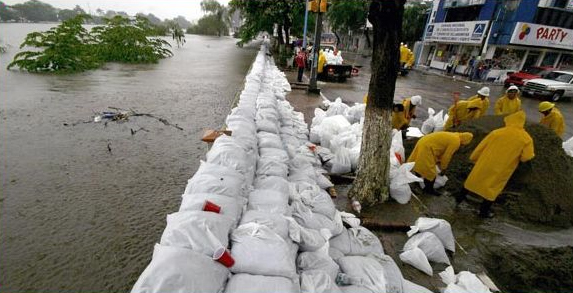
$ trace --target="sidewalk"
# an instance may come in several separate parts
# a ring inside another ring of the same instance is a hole
[[[471,84],[478,85],[492,86],[493,85],[503,85],[503,83],[490,82],[484,81],[478,81],[470,80],[467,76],[456,74],[458,75],[448,75],[445,71],[420,65],[418,67],[411,69],[417,71],[423,74],[430,74],[454,80],[455,81],[463,81]]]

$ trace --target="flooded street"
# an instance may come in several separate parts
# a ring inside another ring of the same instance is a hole
[[[101,69],[70,75],[45,75],[5,70],[27,32],[49,29],[50,25],[44,24],[0,24],[0,36],[3,45],[9,44],[8,52],[0,55],[1,104],[0,109],[1,188],[0,199],[0,291],[8,292],[127,292],[150,260],[154,242],[158,242],[165,225],[165,215],[177,211],[186,182],[196,169],[207,147],[200,139],[203,129],[220,127],[257,51],[257,45],[238,49],[234,39],[205,37],[187,35],[187,45],[183,48],[171,48],[175,56],[150,65],[107,64]],[[132,109],[140,113],[151,113],[183,128],[179,130],[148,117],[132,117],[126,122],[92,123],[94,112],[109,111],[108,107]]]

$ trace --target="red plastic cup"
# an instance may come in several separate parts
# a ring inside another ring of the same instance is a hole
[[[225,247],[219,247],[213,254],[213,260],[214,260],[222,264],[228,268],[232,267],[233,266],[235,262],[230,253]]]
[[[218,213],[220,213],[221,207],[214,203],[207,200],[206,199],[203,209],[203,211]]]

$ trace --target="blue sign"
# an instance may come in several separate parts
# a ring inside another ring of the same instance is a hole
[[[482,35],[484,33],[486,25],[485,23],[479,23],[481,24],[476,24],[474,28],[473,33],[475,35]]]
[[[426,36],[432,36],[434,29],[434,25],[428,25],[427,32]]]

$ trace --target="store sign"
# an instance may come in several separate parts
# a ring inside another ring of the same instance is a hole
[[[544,47],[567,49],[573,49],[573,30],[549,26],[527,23],[518,22],[514,30],[510,43],[515,44]]]
[[[486,32],[488,21],[469,21],[467,22],[458,22],[434,23],[427,26],[425,41],[460,43],[468,43],[477,44],[481,43]]]

